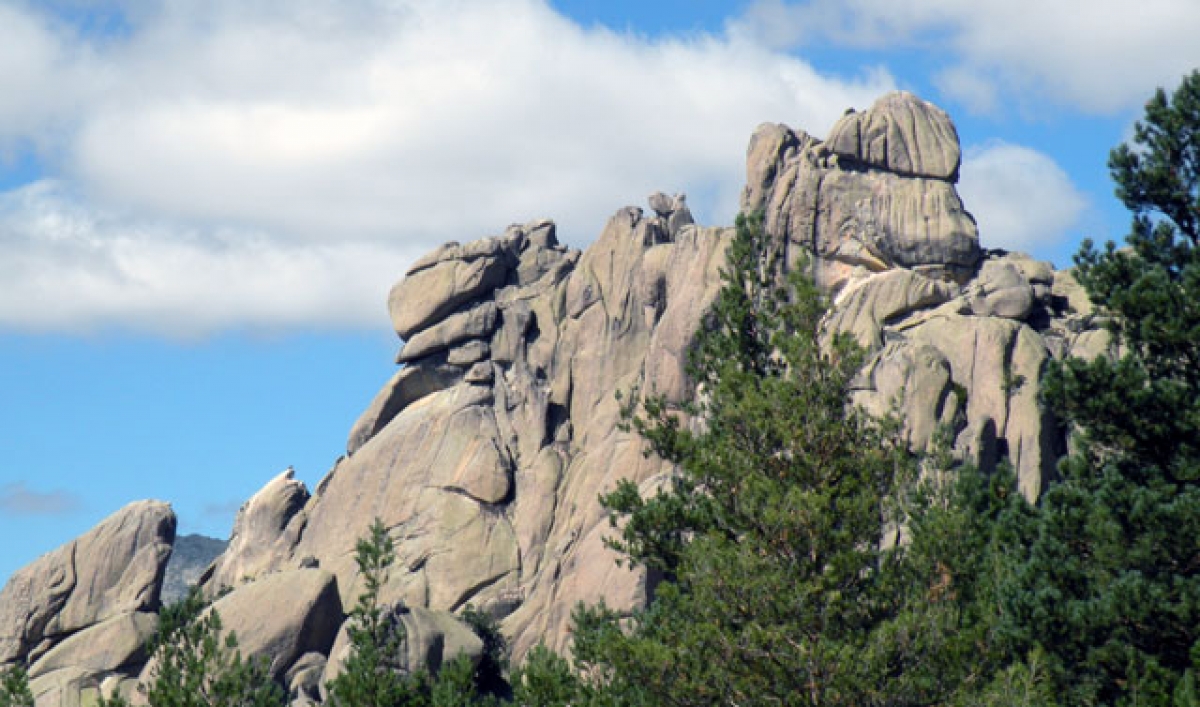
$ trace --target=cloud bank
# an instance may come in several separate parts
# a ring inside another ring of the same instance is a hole
[[[1091,0],[1086,3],[1038,0],[982,0],[954,2],[943,0],[812,0],[788,3],[781,0],[758,0],[735,25],[736,29],[778,48],[826,40],[840,46],[881,49],[903,46],[924,47],[949,59],[935,82],[944,94],[979,112],[993,112],[1004,98],[1020,103],[1031,112],[1049,103],[1095,114],[1108,114],[1138,108],[1151,86],[1173,86],[1196,65],[1196,38],[1200,33],[1200,3],[1175,0],[1141,0],[1134,5],[1124,0]]]
[[[230,327],[381,326],[386,290],[416,255],[448,239],[468,240],[502,231],[507,224],[547,216],[558,220],[561,238],[579,246],[592,240],[612,212],[654,190],[686,191],[701,221],[731,222],[742,181],[745,142],[759,121],[787,122],[820,133],[848,106],[865,106],[896,83],[884,69],[849,79],[822,75],[803,61],[735,34],[652,39],[579,26],[536,0],[422,0],[288,3],[281,0],[217,0],[205,3],[129,3],[121,32],[85,34],[33,5],[0,4],[0,53],[0,64],[21,70],[0,72],[0,157],[33,150],[44,169],[43,179],[0,194],[0,278],[0,327],[72,331],[117,326],[191,337]]]
[[[1065,173],[1050,157],[1027,147],[1000,142],[967,148],[964,154],[958,189],[966,207],[975,217],[979,225],[981,245],[1027,252],[1066,241],[1078,225],[1088,202]]]

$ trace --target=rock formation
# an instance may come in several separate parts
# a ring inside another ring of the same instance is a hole
[[[503,235],[464,245],[449,244],[417,262],[390,294],[392,323],[405,342],[397,358],[404,366],[382,389],[349,434],[348,452],[299,511],[259,525],[252,542],[240,543],[249,509],[292,505],[275,502],[280,479],[275,479],[242,510],[229,551],[218,561],[210,584],[232,584],[311,561],[336,575],[346,604],[359,592],[351,550],[374,517],[381,518],[397,544],[398,563],[385,590],[385,599],[446,616],[470,603],[500,619],[520,652],[541,639],[562,646],[569,613],[576,602],[600,599],[628,607],[644,599],[645,586],[637,574],[618,568],[602,541],[609,525],[596,497],[622,476],[643,481],[665,471],[660,461],[643,458],[640,441],[616,428],[621,409],[615,393],[649,388],[679,398],[688,393],[681,355],[719,285],[718,270],[730,233],[694,225],[682,197],[662,198],[653,217],[634,207],[618,212],[586,254],[558,245],[554,225],[546,220],[509,228]]]
[[[228,547],[202,578],[207,592],[232,589],[217,605],[248,648],[271,659],[272,670],[298,702],[314,700],[345,658],[345,614],[361,590],[353,558],[355,543],[379,517],[395,542],[398,557],[381,596],[410,630],[409,662],[435,665],[458,652],[480,650],[456,614],[469,604],[496,617],[519,657],[537,642],[566,647],[571,609],[582,600],[628,609],[647,600],[647,576],[619,566],[603,541],[612,531],[597,496],[625,477],[650,489],[671,472],[660,460],[645,457],[640,439],[619,429],[621,394],[655,392],[680,401],[693,393],[683,367],[687,347],[720,286],[719,272],[733,229],[696,226],[683,196],[651,195],[651,214],[630,206],[614,214],[595,243],[583,252],[560,245],[552,221],[535,221],[469,244],[449,243],[417,261],[391,291],[388,304],[393,329],[404,342],[397,355],[398,368],[350,430],[346,453],[312,493],[285,471],[242,506]],[[872,354],[854,390],[855,401],[878,414],[898,413],[913,445],[927,446],[941,425],[955,433],[955,454],[986,467],[1011,459],[1026,497],[1039,495],[1065,445],[1062,430],[1037,401],[1041,370],[1049,357],[1101,354],[1108,341],[1092,327],[1090,305],[1071,276],[1025,256],[980,248],[978,229],[955,191],[961,154],[954,126],[941,110],[907,93],[894,93],[862,113],[847,112],[824,141],[782,125],[761,125],[749,143],[743,210],[761,211],[776,248],[793,267],[805,262],[834,301],[826,329],[854,335]],[[0,600],[0,661],[42,660],[40,674],[136,676],[134,657],[54,656],[78,631],[106,631],[127,637],[145,629],[139,612],[152,611],[162,549],[148,550],[137,579],[90,575],[75,567],[73,550],[65,548],[21,571],[0,596],[19,598],[19,611]],[[103,525],[77,542],[91,544],[113,532]],[[72,587],[97,587],[77,602]],[[288,612],[274,611],[286,595]]]
[[[955,191],[960,155],[956,131],[943,111],[907,92],[886,95],[864,113],[849,112],[836,124],[825,142],[782,125],[762,125],[751,138],[742,210],[763,212],[767,229],[790,263],[809,252],[815,277],[834,297],[828,330],[851,333],[874,354],[863,373],[855,400],[876,414],[899,414],[914,445],[928,446],[938,425],[948,424],[959,434],[955,446],[960,455],[987,468],[1004,456],[1015,466],[1021,493],[1034,500],[1054,474],[1056,461],[1064,449],[1063,433],[1039,403],[1037,394],[1043,365],[1050,356],[1098,354],[1106,346],[1100,333],[1091,329],[1091,307],[1070,274],[1022,255],[980,249],[976,225]]]
[[[135,673],[145,659],[143,645],[156,626],[160,587],[175,535],[176,519],[168,504],[144,500],[125,507],[82,536],[45,555],[13,575],[0,593],[0,666],[19,662],[29,666],[31,685],[39,706],[66,704],[78,699],[79,691],[96,686],[101,678],[116,672]]]

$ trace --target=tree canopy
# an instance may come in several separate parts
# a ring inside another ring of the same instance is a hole
[[[1061,464],[1062,482],[1051,487],[1042,501],[1032,541],[1019,577],[1005,596],[1013,634],[1021,644],[1045,651],[1059,700],[1064,704],[1197,705],[1194,675],[1200,662],[1200,72],[1192,72],[1170,96],[1160,88],[1147,103],[1143,120],[1136,124],[1132,143],[1113,150],[1109,163],[1118,196],[1134,215],[1126,249],[1109,242],[1102,250],[1087,241],[1076,259],[1078,276],[1112,331],[1115,354],[1090,360],[1070,359],[1049,368],[1044,401],[1072,427],[1074,452]]]

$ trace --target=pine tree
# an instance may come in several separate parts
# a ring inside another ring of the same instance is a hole
[[[1079,279],[1107,321],[1121,355],[1089,361],[1071,359],[1048,370],[1045,401],[1073,427],[1076,451],[1060,466],[1064,481],[1050,488],[1041,503],[1033,542],[1020,576],[1005,596],[1013,633],[1019,645],[1045,652],[1059,698],[1066,704],[1197,705],[1193,677],[1200,661],[1200,72],[1192,72],[1169,98],[1160,88],[1146,105],[1144,120],[1137,123],[1132,143],[1112,151],[1109,164],[1119,197],[1134,215],[1124,250],[1110,243],[1101,251],[1087,241],[1076,258]]]
[[[34,699],[29,687],[27,673],[19,664],[5,669],[0,670],[0,707],[33,707]]]
[[[393,543],[381,521],[376,517],[366,536],[356,543],[356,561],[364,587],[350,616],[351,625],[348,629],[351,651],[342,671],[328,686],[330,703],[336,707],[404,707],[428,704],[429,680],[424,671],[408,672],[404,663],[405,631],[395,612],[387,611],[380,603],[379,595],[395,557]]]
[[[622,531],[614,545],[630,560],[663,575],[651,605],[634,616],[628,631],[618,615],[600,606],[576,613],[575,656],[586,674],[599,681],[619,704],[731,704],[860,705],[876,700],[878,684],[863,661],[875,631],[898,616],[907,589],[896,569],[901,552],[880,550],[889,505],[901,483],[913,477],[914,466],[893,427],[877,423],[848,402],[849,384],[862,364],[862,352],[846,338],[836,337],[822,347],[819,334],[826,301],[810,280],[795,275],[784,285],[759,218],[739,217],[737,235],[728,252],[724,286],[692,350],[689,372],[702,394],[682,408],[699,428],[687,427],[665,401],[653,398],[629,422],[648,441],[651,451],[676,464],[680,472],[666,489],[645,500],[628,481],[603,499]]]
[[[587,688],[567,660],[542,645],[538,645],[528,653],[522,666],[512,676],[513,697],[512,703],[521,707],[554,707],[572,705],[578,707],[589,704]]]
[[[225,632],[219,613],[208,604],[194,586],[185,598],[160,611],[158,627],[148,646],[148,653],[153,657],[149,681],[138,687],[152,707],[282,707],[285,701],[282,689],[273,682],[264,661],[243,658],[239,651],[235,632]],[[119,695],[100,702],[101,707],[124,707],[129,703]]]

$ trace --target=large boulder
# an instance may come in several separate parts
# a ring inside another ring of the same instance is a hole
[[[240,586],[214,603],[211,609],[219,614],[224,631],[236,633],[239,649],[244,656],[266,659],[271,677],[280,680],[297,659],[309,652],[328,653],[344,617],[343,609],[334,576],[320,569],[300,569],[266,575],[251,583]]]
[[[957,132],[948,115],[938,107],[908,92],[898,91],[884,95],[869,109],[863,112],[850,111],[832,127],[826,142],[830,150],[841,158],[898,174],[956,181],[961,160],[961,153]]]
[[[840,289],[861,269],[878,272],[897,267],[914,268],[962,282],[970,279],[981,256],[976,225],[954,189],[961,153],[956,132],[943,112],[908,93],[887,95],[865,113],[847,113],[824,142],[805,133],[777,124],[764,124],[754,131],[747,154],[747,182],[740,205],[745,213],[762,212],[766,229],[792,264],[804,253],[815,256],[814,271],[819,284],[832,291]]]
[[[81,630],[118,616],[157,609],[163,576],[175,536],[176,518],[168,504],[155,501],[140,501],[128,505],[82,536],[47,554],[14,574],[0,593],[0,664],[24,660],[36,660],[56,643]]]
[[[503,284],[514,244],[505,238],[493,238],[462,246],[453,243],[446,245],[420,260],[409,269],[408,275],[395,286],[389,296],[389,308],[394,328],[401,338],[407,339],[415,332],[443,319],[460,305],[482,296]]]
[[[117,616],[75,633],[53,647],[29,667],[29,675],[32,680],[56,671],[70,668],[83,669],[93,676],[102,675],[139,665],[146,658],[145,647],[148,640],[153,636],[158,624],[157,614],[146,612],[138,612]]]

